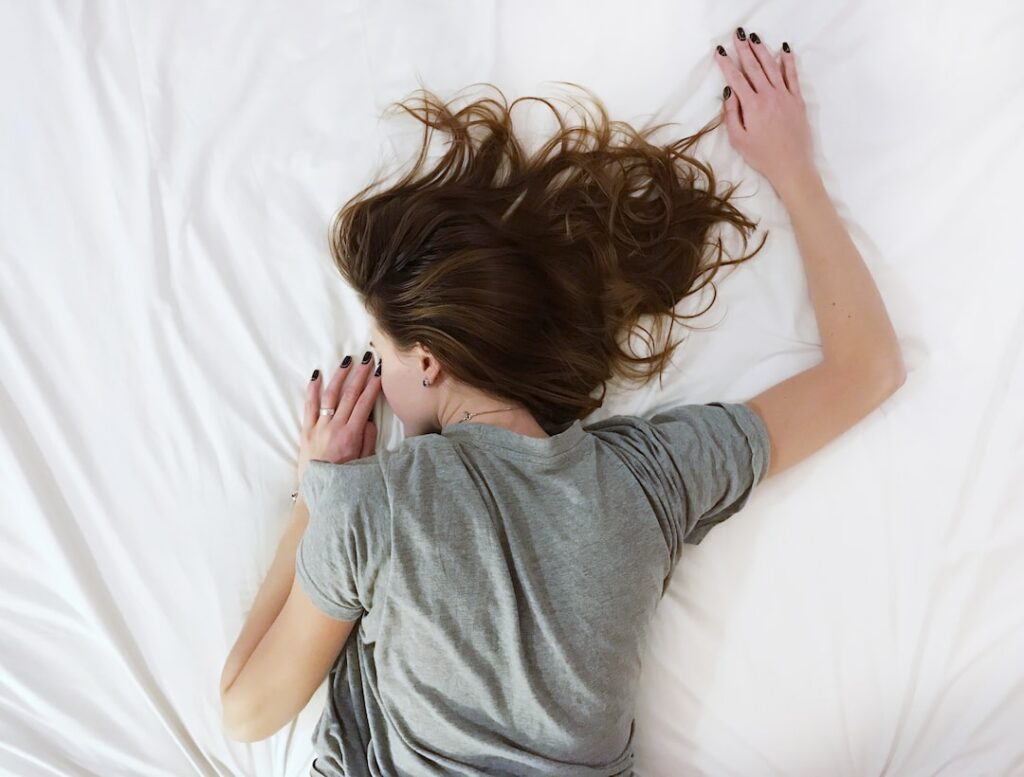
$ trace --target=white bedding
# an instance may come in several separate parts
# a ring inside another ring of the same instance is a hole
[[[618,120],[679,122],[679,132],[693,132],[717,111],[723,81],[712,56],[739,23],[774,49],[788,39],[798,60],[824,178],[881,289],[903,346],[910,374],[904,388],[860,424],[801,465],[765,483],[744,511],[685,554],[654,624],[638,702],[637,767],[640,775],[1024,775],[1024,356],[1024,277],[1020,211],[1024,153],[1024,7],[1018,3],[754,2],[743,12],[726,3],[359,2],[26,2],[0,1],[0,458],[2,626],[0,640],[0,773],[7,775],[307,775],[311,759],[310,732],[324,701],[323,686],[294,725],[261,744],[232,744],[219,729],[219,673],[272,558],[290,506],[303,391],[311,371],[366,348],[367,319],[331,267],[324,238],[329,217],[367,178],[382,155],[414,152],[419,129],[378,115],[422,82],[445,97],[476,81],[493,81],[509,96],[557,94],[563,79],[593,88]],[[742,400],[819,360],[818,335],[793,234],[774,191],[730,149],[723,127],[701,148],[724,179],[744,181],[738,202],[772,234],[759,256],[721,280],[719,301],[679,355],[663,387],[617,394],[593,419],[691,401]],[[383,404],[382,447],[398,445],[402,430]]]

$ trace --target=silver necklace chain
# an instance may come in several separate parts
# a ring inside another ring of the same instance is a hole
[[[468,412],[470,411],[463,411],[463,417],[456,423],[461,423],[469,420],[475,416],[488,413],[516,409],[513,407],[508,407],[506,408],[502,408],[495,410],[484,411],[480,411],[473,413]]]
[[[463,417],[455,423],[462,423],[469,420],[478,415],[495,412],[499,412],[507,410],[512,410],[516,409],[514,405],[506,408],[501,408],[485,411],[479,411],[475,412],[463,411]],[[430,386],[431,381],[425,377],[422,382],[424,387]]]

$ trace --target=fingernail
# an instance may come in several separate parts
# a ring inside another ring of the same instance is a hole
[[[311,381],[315,381],[318,378],[319,374],[319,369],[315,369],[312,374]]]
[[[731,94],[731,90],[730,86],[726,85],[723,90],[723,99],[727,99],[729,98]]]
[[[382,371],[382,358],[378,363],[374,373],[374,376],[380,376]]]
[[[736,34],[739,40],[744,41],[746,40],[746,35],[742,27],[738,27],[736,30]]]
[[[718,54],[723,55],[721,56],[726,56],[727,53],[724,47],[718,44],[717,49]]]
[[[788,43],[784,41],[782,44],[782,50],[790,54],[791,50]]]
[[[757,44],[761,43],[759,36],[755,33],[757,32],[752,32],[750,35],[750,39],[752,43]]]
[[[368,350],[364,353],[361,363],[365,365],[369,362],[372,356],[372,352]]]
[[[341,363],[341,368],[347,368],[351,363],[352,359],[350,355],[346,355],[346,356]]]

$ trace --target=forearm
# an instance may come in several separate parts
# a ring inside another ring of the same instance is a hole
[[[299,497],[292,507],[289,524],[279,544],[276,554],[266,578],[259,590],[245,624],[225,663],[221,679],[220,688],[222,695],[233,682],[280,613],[287,599],[294,581],[294,561],[298,546],[308,524],[309,514],[303,499]]]
[[[776,187],[788,211],[802,258],[819,329],[825,361],[856,371],[869,365],[901,375],[904,368],[898,341],[879,291],[866,265],[841,220],[817,170],[810,168],[805,172]]]

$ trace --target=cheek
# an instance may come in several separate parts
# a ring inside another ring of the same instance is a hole
[[[381,386],[382,392],[389,406],[400,416],[404,415],[410,408],[415,406],[416,395],[414,391],[416,387],[415,377],[405,374],[400,366],[396,366],[389,372],[385,362],[385,367],[382,371],[381,380]]]

